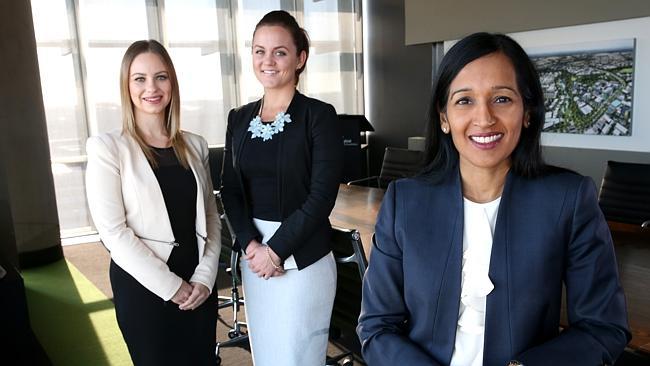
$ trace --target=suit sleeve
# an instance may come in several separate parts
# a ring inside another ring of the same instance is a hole
[[[209,163],[209,152],[207,142],[202,138],[200,138],[200,154],[201,166],[204,170],[206,181],[202,182],[202,187],[206,221],[206,236],[203,254],[190,281],[200,283],[206,286],[211,292],[217,277],[220,249],[221,251],[221,224],[214,195],[212,189],[212,184]]]
[[[339,130],[338,117],[334,108],[328,104],[324,104],[325,109],[314,111],[312,124],[311,135],[313,143],[311,150],[311,172],[309,192],[305,201],[302,206],[287,217],[267,244],[284,260],[292,254],[327,220],[335,204],[343,166],[343,146]]]
[[[233,129],[237,118],[235,110],[231,110],[229,114],[226,135],[226,142],[224,150],[224,154],[221,177],[222,185],[220,191],[221,197],[227,217],[234,231],[237,241],[244,251],[251,240],[256,239],[261,240],[261,236],[253,224],[246,201],[244,197],[243,188],[238,175],[234,168],[233,161]]]
[[[624,296],[619,280],[614,249],[609,229],[597,203],[595,186],[589,178],[583,178],[577,193],[573,210],[570,241],[568,245],[565,272],[565,280],[569,326],[555,338],[543,344],[528,350],[516,358],[526,365],[590,365],[613,364],[631,338],[628,328],[626,308]]]
[[[170,271],[165,261],[156,256],[134,233],[132,229],[127,226],[125,208],[122,196],[121,173],[117,155],[117,147],[113,144],[108,144],[99,137],[90,137],[86,145],[88,160],[86,171],[86,186],[89,208],[94,222],[103,243],[110,252],[114,262],[133,277],[146,288],[166,301],[172,298],[182,283],[182,279]]]
[[[395,184],[391,183],[386,191],[378,217],[375,229],[375,239],[371,253],[369,265],[363,281],[362,304],[357,332],[362,344],[362,351],[364,359],[369,365],[393,365],[434,366],[440,365],[407,336],[406,324],[409,320],[409,311],[404,301],[404,293],[402,247],[408,243],[398,243],[395,234],[395,218],[403,213],[397,207],[397,190]]]

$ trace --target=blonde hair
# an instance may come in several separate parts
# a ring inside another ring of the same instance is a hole
[[[154,155],[155,153],[151,147],[147,145],[137,128],[134,113],[134,107],[130,97],[129,84],[129,73],[132,62],[139,55],[143,53],[152,53],[158,55],[166,66],[172,87],[170,104],[165,108],[165,129],[168,134],[172,148],[181,165],[188,170],[189,167],[188,156],[193,157],[182,136],[182,132],[180,128],[180,102],[178,81],[174,66],[170,57],[164,46],[155,40],[140,40],[131,44],[126,51],[122,59],[120,77],[120,88],[122,111],[122,132],[132,137],[138,144],[141,148],[150,164],[154,167],[158,166]]]

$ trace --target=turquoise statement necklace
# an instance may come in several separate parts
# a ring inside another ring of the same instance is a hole
[[[262,138],[262,141],[267,141],[272,139],[273,135],[283,132],[285,124],[292,122],[290,115],[284,112],[279,112],[275,117],[274,121],[270,123],[262,123],[261,115],[264,103],[264,99],[262,98],[260,109],[257,115],[250,121],[248,131],[251,131],[251,139],[258,138]]]

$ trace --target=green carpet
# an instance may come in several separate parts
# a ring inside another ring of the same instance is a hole
[[[37,337],[55,366],[73,366],[132,365],[129,355],[116,321],[113,303],[69,262],[62,260],[49,265],[22,271],[25,284],[31,324]]]

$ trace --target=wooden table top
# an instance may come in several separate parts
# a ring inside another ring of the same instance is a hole
[[[633,337],[629,345],[633,349],[644,352],[650,353],[650,235],[643,235],[613,232],[620,278],[626,297],[630,326]],[[349,229],[355,229],[360,232],[365,252],[368,257],[371,250],[372,244],[371,240],[377,216],[384,194],[382,189],[341,184],[335,206],[329,218],[333,225]],[[566,324],[566,314],[563,310],[562,324]]]
[[[625,295],[628,314],[628,320],[632,338],[628,347],[644,354],[650,354],[650,235],[612,231],[613,238],[621,285]],[[568,326],[566,308],[562,308],[561,319],[561,326]],[[563,298],[563,306],[565,302]]]
[[[371,240],[375,225],[376,219],[384,194],[384,189],[368,187],[340,184],[339,191],[334,208],[330,216],[330,220],[333,225],[348,229],[355,229],[359,231],[366,255],[369,255],[372,244]]]
[[[632,335],[632,339],[629,346],[634,349],[650,353],[650,233],[644,233],[634,234],[618,232],[612,232],[617,259],[620,279],[626,298],[628,313],[628,319]]]

